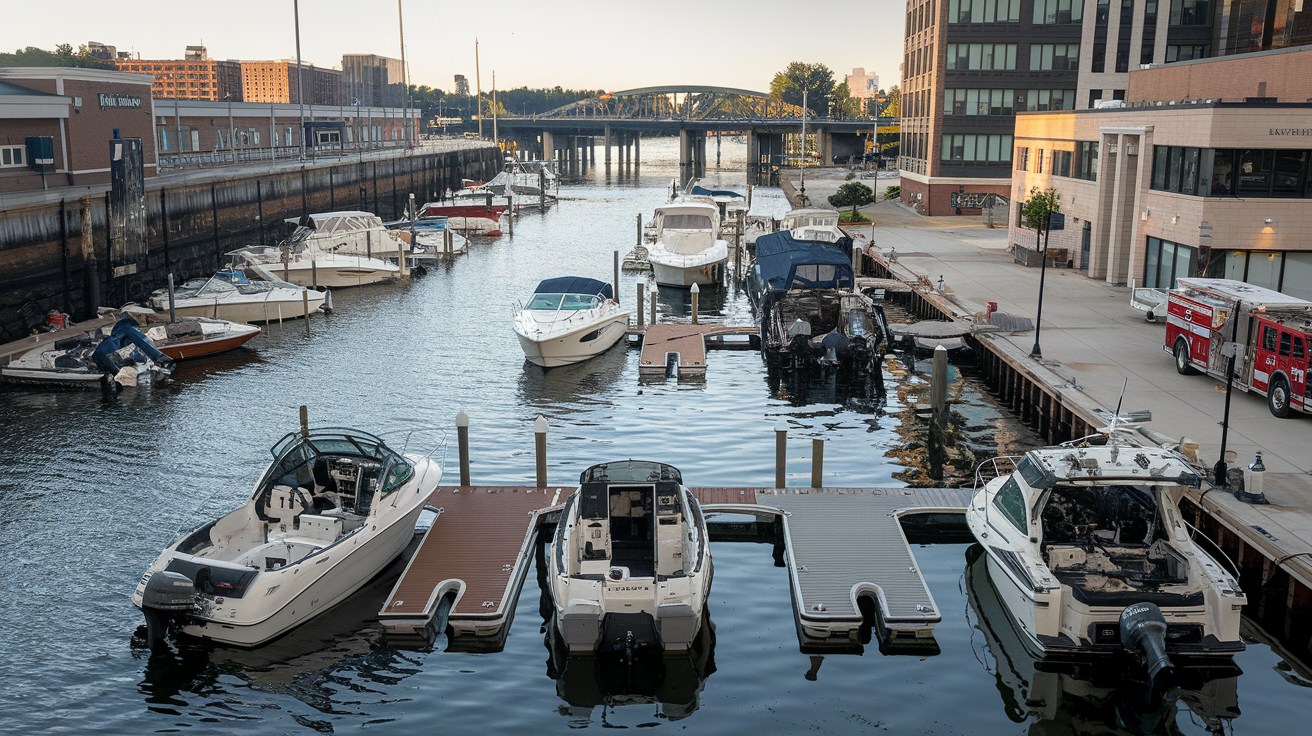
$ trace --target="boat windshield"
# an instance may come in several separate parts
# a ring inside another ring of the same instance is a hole
[[[672,466],[658,462],[634,460],[625,460],[592,466],[581,474],[580,483],[598,482],[603,483],[632,482],[653,483],[659,481],[671,481],[682,484],[680,471]]]
[[[690,230],[710,230],[712,226],[710,217],[705,215],[691,214],[666,214],[661,222],[664,229]]]
[[[386,478],[383,490],[385,495],[399,488],[413,476],[413,467],[410,462],[387,446],[376,436],[349,428],[324,428],[311,430],[309,437],[304,439],[299,433],[289,433],[271,448],[274,461],[256,495],[272,482],[282,482],[286,485],[310,487],[314,484],[314,476],[309,472],[314,468],[316,461],[328,457],[353,457],[375,462],[386,469]]]
[[[589,309],[600,305],[600,297],[594,295],[576,294],[535,294],[526,309],[535,310],[560,310],[564,311]]]

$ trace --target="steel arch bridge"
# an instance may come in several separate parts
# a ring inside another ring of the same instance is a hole
[[[803,108],[773,98],[765,93],[742,89],[724,87],[683,85],[639,88],[615,92],[577,101],[538,115],[536,119],[580,119],[641,120],[660,121],[675,120],[698,121],[736,120],[765,121],[801,121]]]

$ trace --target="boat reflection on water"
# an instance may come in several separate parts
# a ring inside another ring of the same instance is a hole
[[[661,715],[671,721],[687,718],[700,707],[700,695],[707,678],[717,670],[714,661],[715,637],[710,615],[706,613],[697,638],[687,653],[676,656],[666,656],[659,650],[637,651],[628,660],[622,653],[601,653],[593,655],[571,656],[556,627],[548,621],[544,642],[548,650],[547,676],[556,681],[557,694],[568,706],[560,712],[574,719],[590,718],[595,708],[602,705],[604,721],[605,709],[619,706],[659,704]]]
[[[1200,720],[1209,733],[1228,733],[1232,720],[1238,716],[1237,678],[1242,672],[1232,663],[1180,668],[1170,686],[1159,695],[1153,693],[1146,674],[1124,655],[1108,655],[1101,659],[1061,660],[1043,659],[1027,647],[989,577],[983,548],[975,543],[966,552],[965,586],[975,628],[983,634],[984,642],[974,644],[980,662],[993,674],[1008,717],[1018,724],[1032,718],[1029,733],[1095,734],[1116,733],[1141,734],[1180,732],[1175,720],[1182,711],[1189,711],[1196,724]]]

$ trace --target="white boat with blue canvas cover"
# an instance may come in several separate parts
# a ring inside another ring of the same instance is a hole
[[[516,305],[513,326],[526,357],[533,364],[548,368],[577,363],[600,354],[620,340],[627,330],[630,313],[615,301],[612,286],[605,282],[583,277],[560,277],[541,281],[528,303]]]

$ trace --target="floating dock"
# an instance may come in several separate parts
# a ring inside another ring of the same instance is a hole
[[[826,488],[822,489],[692,488],[705,514],[746,514],[779,518],[800,642],[808,650],[859,646],[859,629],[872,625],[884,641],[932,641],[932,629],[943,617],[922,576],[899,520],[910,514],[963,514],[971,494],[965,489]],[[532,564],[542,523],[555,521],[573,487],[443,487],[432,494],[428,504],[439,513],[378,614],[388,634],[427,639],[432,631],[448,628],[461,649],[496,650],[503,645],[522,586]],[[871,622],[862,610],[861,599],[869,599],[876,620]]]
[[[641,381],[662,380],[668,377],[676,377],[679,382],[699,382],[705,380],[707,349],[754,349],[758,344],[752,340],[758,333],[757,328],[748,326],[674,324],[658,324],[632,330],[628,334],[639,336],[641,353],[639,363],[639,377]]]

